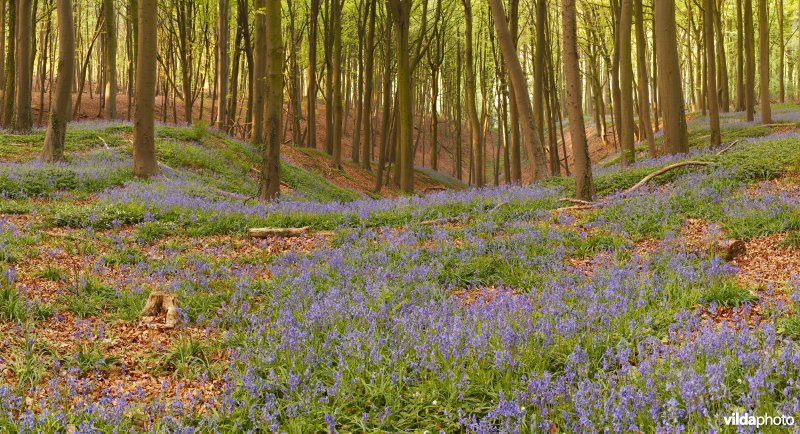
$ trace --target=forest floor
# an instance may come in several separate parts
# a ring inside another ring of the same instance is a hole
[[[158,127],[158,153],[164,176],[148,181],[133,180],[130,167],[130,124],[86,122],[70,126],[65,164],[35,162],[44,133],[0,135],[0,329],[7,338],[0,343],[0,431],[67,432],[239,431],[324,432],[422,431],[664,432],[725,430],[722,417],[735,411],[794,415],[800,410],[800,136],[800,106],[775,106],[775,125],[744,123],[740,112],[723,118],[724,152],[708,149],[707,118],[689,122],[692,151],[687,155],[647,158],[643,144],[635,164],[625,167],[613,155],[594,167],[599,200],[576,207],[561,199],[572,195],[572,179],[561,176],[538,184],[372,199],[359,186],[370,181],[345,168],[334,183],[317,152],[286,147],[283,168],[284,200],[269,205],[254,201],[259,154],[248,145],[199,127]],[[174,293],[180,309],[177,327],[167,327],[164,316],[148,323],[140,315],[150,292]],[[250,238],[248,227],[310,228],[298,237]],[[662,167],[688,160],[709,163],[675,169],[632,192],[623,191]],[[745,249],[730,259],[718,246],[725,240],[741,240]]]

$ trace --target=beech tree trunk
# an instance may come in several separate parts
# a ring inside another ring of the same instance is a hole
[[[654,31],[657,50],[657,58],[659,74],[658,85],[664,123],[664,146],[666,151],[672,154],[685,153],[689,150],[683,95],[677,44],[677,36],[675,18],[675,0],[657,0],[654,5]]]
[[[745,88],[745,102],[746,120],[751,123],[754,120],[755,106],[755,64],[754,41],[754,30],[752,13],[753,11],[752,4],[752,0],[744,0],[744,8],[743,12],[744,22],[744,45],[746,69]]]
[[[577,43],[577,30],[575,0],[562,0],[563,47],[562,51],[564,66],[567,111],[574,164],[576,188],[576,198],[587,201],[592,201],[595,193],[587,142],[585,132],[584,120],[581,103],[581,84]]]
[[[647,59],[646,52],[646,43],[644,25],[642,0],[634,0],[634,8],[636,32],[637,56],[638,60],[637,65],[639,108],[639,115],[644,129],[643,134],[647,143],[650,156],[654,158],[657,154],[652,124],[650,114],[650,109],[651,105],[649,92]]]
[[[472,156],[471,161],[472,169],[472,183],[476,186],[481,188],[484,184],[484,167],[482,138],[480,121],[477,113],[475,67],[473,55],[473,22],[471,0],[462,0],[465,13],[465,51],[466,73],[465,77],[466,103],[470,127]]]
[[[116,71],[117,53],[116,11],[114,4],[114,0],[103,0],[104,22],[104,57],[105,98],[104,107],[104,115],[105,119],[110,120],[117,118],[116,98],[117,92],[117,75]]]
[[[506,24],[502,0],[490,0],[494,25],[498,36],[498,40],[510,79],[516,91],[517,106],[522,116],[521,126],[526,137],[526,141],[529,145],[534,180],[539,180],[548,177],[545,155],[536,129],[534,117],[528,92],[526,82],[511,34]]]
[[[16,100],[14,118],[12,128],[15,132],[24,133],[31,131],[32,127],[31,97],[32,73],[32,49],[33,13],[31,0],[17,0],[16,49],[15,67],[16,71],[16,89],[15,96]]]
[[[414,164],[412,83],[409,47],[409,39],[410,17],[412,0],[389,0],[389,7],[395,27],[395,47],[397,55],[397,75],[399,152],[399,164],[397,169],[400,175],[400,189],[407,194],[413,193],[413,168]]]
[[[617,30],[619,34],[618,38],[620,53],[619,70],[621,92],[620,105],[620,117],[619,121],[620,127],[621,148],[623,153],[623,161],[627,164],[632,164],[635,160],[634,133],[633,80],[634,82],[631,55],[632,5],[632,0],[621,0],[620,18]]]
[[[373,2],[368,1],[367,6],[369,9],[369,17],[365,51],[365,73],[364,96],[362,119],[363,130],[361,167],[367,170],[371,170],[372,149],[372,104],[374,68],[375,36],[375,26],[377,5]]]
[[[704,0],[704,9],[703,24],[705,43],[706,75],[708,92],[707,97],[711,138],[710,139],[710,147],[714,148],[721,145],[718,95],[716,91],[717,87],[716,76],[716,63],[714,41],[714,2],[717,0]]]
[[[16,68],[15,64],[16,52],[16,0],[9,0],[7,18],[7,39],[6,48],[7,46],[5,65],[5,78],[4,82],[2,127],[7,129],[11,127],[13,121],[16,85]]]
[[[759,0],[758,18],[759,22],[759,52],[760,98],[761,120],[762,124],[768,124],[772,122],[771,115],[769,88],[770,75],[769,58],[770,51],[769,46],[769,32],[767,10],[767,0]]]
[[[48,125],[41,157],[46,161],[59,161],[63,160],[64,145],[66,126],[70,119],[72,88],[75,64],[75,38],[73,24],[72,0],[57,0],[57,10],[59,29],[59,49],[58,72],[56,87],[55,100],[51,108]]]
[[[267,91],[265,117],[265,135],[266,141],[263,152],[264,159],[262,175],[260,196],[261,200],[276,200],[280,193],[280,157],[282,113],[283,105],[283,46],[281,22],[281,0],[266,0],[265,10],[267,31],[266,36],[266,53]]]
[[[309,47],[308,62],[309,60],[308,73],[307,98],[307,146],[310,148],[316,148],[316,115],[317,93],[317,47],[318,19],[320,4],[320,0],[310,0],[308,41]]]
[[[154,125],[155,96],[157,81],[157,37],[158,25],[157,14],[153,13],[157,8],[157,0],[138,0],[138,27],[136,78],[136,101],[134,119],[133,166],[134,175],[141,178],[147,178],[160,173],[155,153]]]
[[[218,112],[216,116],[217,128],[221,130],[226,130],[228,123],[228,84],[230,68],[230,57],[229,53],[230,45],[230,0],[219,0],[219,11],[217,27],[218,35],[217,60],[217,93],[219,101]]]
[[[266,64],[266,18],[264,12],[265,0],[254,0],[255,15],[254,38],[254,51],[253,94],[254,98],[253,105],[253,111],[251,143],[258,148],[262,146],[264,142],[264,119],[266,78],[265,74]]]

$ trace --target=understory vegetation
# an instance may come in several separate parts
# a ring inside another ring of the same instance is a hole
[[[283,162],[285,193],[278,203],[256,202],[259,158],[251,147],[201,127],[160,127],[156,147],[165,175],[146,181],[134,180],[129,166],[129,124],[74,124],[68,133],[67,163],[36,163],[23,144],[41,137],[4,135],[11,155],[0,169],[0,263],[0,330],[9,338],[0,344],[0,432],[188,432],[192,431],[349,432],[440,430],[446,432],[699,432],[725,430],[721,417],[736,411],[788,415],[800,412],[800,318],[800,283],[795,276],[763,276],[750,269],[752,260],[728,261],[712,246],[725,239],[743,240],[750,249],[774,239],[774,255],[797,258],[800,228],[800,136],[747,125],[723,130],[729,149],[710,151],[698,142],[689,154],[648,159],[626,166],[610,161],[595,169],[599,200],[584,207],[565,204],[573,182],[564,177],[526,186],[507,186],[375,200],[327,182],[323,176]],[[167,290],[179,299],[179,326],[173,330],[148,327],[139,317],[150,292]],[[249,239],[246,229],[257,227],[311,227],[309,234],[295,238]],[[624,191],[655,170],[687,159],[711,164],[672,170],[633,192]]]

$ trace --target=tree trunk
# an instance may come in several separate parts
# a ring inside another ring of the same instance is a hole
[[[397,82],[398,104],[399,162],[397,169],[400,175],[400,189],[405,193],[409,194],[413,193],[414,148],[413,144],[412,83],[409,47],[409,34],[412,0],[389,0],[389,8],[396,28],[395,35],[395,48],[397,55]]]
[[[16,84],[16,68],[15,64],[16,50],[16,0],[9,0],[7,23],[8,29],[6,46],[7,46],[5,66],[5,76],[3,98],[3,106],[2,127],[7,129],[10,128],[13,120]]]
[[[703,25],[705,42],[706,74],[708,92],[707,93],[711,139],[710,140],[710,147],[714,148],[721,145],[719,111],[718,96],[716,91],[717,87],[716,76],[716,63],[714,41],[714,2],[717,0],[704,0],[704,10]]]
[[[267,93],[265,119],[265,132],[266,142],[263,152],[264,159],[262,175],[260,196],[261,200],[274,200],[280,195],[280,171],[281,121],[283,105],[283,47],[281,23],[281,0],[266,0],[266,11],[267,43],[266,61],[267,81]]]
[[[229,55],[230,43],[230,0],[219,0],[219,11],[217,27],[218,31],[217,64],[217,93],[219,102],[218,111],[216,118],[218,130],[226,130],[228,123],[228,84],[230,69],[230,59]]]
[[[744,52],[744,42],[742,8],[742,0],[736,0],[737,28],[737,54],[736,58],[737,62],[736,83],[737,94],[736,107],[736,111],[744,111],[746,106],[744,72],[745,57]]]
[[[547,9],[546,0],[535,0],[536,37],[535,44],[535,55],[533,69],[533,93],[532,98],[535,127],[538,135],[537,138],[540,143],[544,142],[545,121],[544,120],[544,93],[545,45]],[[518,114],[524,116],[522,112],[525,108],[517,106]],[[529,150],[530,150],[530,138],[524,138]],[[529,151],[528,158],[534,158]],[[527,93],[527,81],[524,89]],[[523,137],[528,134],[523,132]],[[519,122],[524,123],[522,119]],[[520,125],[521,129],[525,127]]]
[[[471,134],[471,145],[472,155],[471,159],[472,173],[472,181],[475,186],[480,187],[484,186],[484,164],[483,160],[481,128],[477,112],[476,101],[476,91],[475,66],[473,55],[473,21],[471,3],[472,0],[462,0],[465,12],[465,50],[466,72],[465,80],[466,94],[466,102]]]
[[[563,49],[562,51],[564,67],[566,94],[566,102],[574,164],[576,188],[576,198],[587,201],[593,201],[595,190],[592,178],[591,165],[586,137],[583,113],[581,109],[581,87],[577,41],[577,29],[575,0],[562,0]]]
[[[316,148],[316,114],[317,92],[317,46],[318,20],[320,0],[311,0],[310,3],[308,40],[309,47],[308,62],[309,60],[308,73],[307,98],[307,146],[310,148]]]
[[[755,64],[754,41],[754,30],[752,12],[752,0],[744,0],[744,8],[743,12],[744,22],[744,45],[746,64],[745,97],[745,102],[746,120],[751,123],[754,119],[755,105]]]
[[[105,42],[104,46],[105,88],[104,116],[108,121],[117,118],[116,96],[117,94],[117,76],[116,72],[117,52],[116,11],[113,0],[103,0]]]
[[[784,26],[784,7],[783,0],[778,0],[777,5],[778,43],[779,54],[778,55],[778,68],[779,90],[779,103],[785,103],[785,68],[784,64],[785,60]]]
[[[332,0],[331,21],[330,25],[332,29],[333,43],[331,67],[332,79],[331,85],[332,89],[332,101],[328,101],[329,106],[332,110],[332,163],[335,168],[340,169],[341,165],[343,117],[344,113],[344,104],[342,92],[342,51],[341,18],[343,6],[343,0]]]
[[[677,36],[675,18],[675,0],[659,0],[654,4],[655,24],[654,32],[657,48],[659,76],[658,85],[664,123],[664,146],[667,152],[674,154],[689,152],[688,139],[677,45]]]
[[[641,123],[644,129],[643,133],[648,145],[649,154],[652,158],[657,155],[652,124],[650,114],[651,103],[650,102],[647,65],[646,46],[642,0],[634,0],[636,33],[637,55],[638,60],[637,65],[639,102]]]
[[[364,93],[364,103],[362,117],[363,130],[361,167],[367,170],[371,170],[372,146],[372,106],[374,67],[375,35],[375,30],[376,12],[377,6],[375,2],[367,1],[367,6],[369,9],[369,17],[365,51],[365,68],[364,72],[365,76]]]
[[[265,0],[254,0],[255,17],[254,36],[254,60],[253,83],[253,92],[254,96],[253,107],[252,130],[251,142],[257,149],[264,145],[264,121],[266,74],[266,49],[267,45],[266,36],[266,19],[264,14]]]
[[[730,99],[726,49],[721,16],[722,12],[719,8],[721,0],[714,0],[713,4],[714,8],[714,20],[715,33],[717,40],[716,50],[717,60],[716,66],[718,81],[720,104],[720,110],[726,112],[730,112]]]
[[[771,115],[769,88],[770,75],[769,60],[769,32],[767,10],[767,0],[759,0],[758,21],[759,19],[759,54],[760,96],[761,120],[762,124],[768,124],[772,122]]]
[[[73,22],[72,0],[58,0],[57,7],[59,30],[59,50],[58,73],[56,88],[55,103],[51,106],[51,110],[41,158],[46,161],[59,161],[63,160],[64,145],[66,126],[70,119],[73,73],[75,65],[75,40]]]
[[[136,100],[134,122],[133,169],[135,177],[145,178],[159,174],[159,167],[155,156],[154,123],[155,93],[157,82],[157,35],[158,27],[157,14],[153,13],[157,8],[157,0],[139,0],[138,22],[139,28],[137,46],[136,84]]]
[[[16,51],[15,67],[16,71],[16,90],[15,95],[16,99],[15,114],[12,129],[19,133],[28,133],[32,128],[31,95],[32,74],[32,59],[31,52],[32,48],[33,14],[30,0],[17,0]]]
[[[634,133],[633,80],[633,71],[631,57],[632,5],[632,0],[621,0],[620,17],[618,29],[618,38],[620,59],[619,64],[619,75],[621,95],[620,100],[620,129],[621,147],[623,154],[623,161],[627,164],[632,164],[635,160]]]

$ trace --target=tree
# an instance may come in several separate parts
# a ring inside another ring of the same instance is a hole
[[[281,21],[281,0],[266,0],[265,5],[266,27],[266,57],[267,88],[265,118],[265,143],[263,151],[263,163],[260,196],[261,200],[272,200],[277,199],[280,193],[280,164],[281,124],[283,104],[283,47]]]
[[[708,90],[707,95],[711,137],[710,143],[711,149],[721,145],[719,110],[718,96],[716,91],[717,87],[716,74],[716,63],[714,41],[714,0],[704,0],[704,11],[703,24],[705,43],[706,81]]]
[[[664,124],[664,146],[666,151],[672,154],[685,153],[689,150],[688,139],[677,45],[677,37],[675,17],[675,0],[659,0],[654,3],[654,32],[657,51],[657,59],[659,74],[658,86]]]
[[[103,0],[105,44],[104,45],[104,63],[105,91],[104,114],[105,118],[109,120],[115,119],[117,116],[116,97],[117,93],[117,76],[116,72],[117,50],[116,15],[114,0]]]
[[[254,45],[253,98],[254,96],[253,107],[252,130],[251,143],[258,148],[264,144],[264,119],[266,75],[265,77],[267,44],[266,37],[266,33],[265,0],[254,0],[255,25],[254,40]]]
[[[369,19],[366,39],[365,58],[364,106],[362,112],[362,120],[363,130],[361,167],[367,170],[371,170],[372,126],[372,103],[375,43],[375,32],[376,12],[377,6],[375,2],[367,1],[367,7],[369,10]]]
[[[633,103],[633,72],[631,58],[632,4],[632,0],[621,0],[619,25],[617,30],[619,34],[618,39],[620,54],[619,68],[621,96],[620,101],[620,119],[619,117],[621,146],[623,154],[623,160],[627,165],[635,162]]]
[[[388,0],[389,10],[395,26],[395,47],[397,55],[397,84],[399,139],[399,158],[400,188],[404,193],[413,193],[413,172],[414,158],[413,137],[412,92],[409,38],[410,19],[412,0]]]
[[[57,5],[59,33],[59,49],[58,72],[56,86],[55,101],[51,109],[47,131],[41,156],[44,161],[62,161],[63,157],[66,126],[70,119],[71,100],[74,68],[75,70],[75,39],[73,27],[72,0],[58,0]]]
[[[5,73],[4,82],[2,128],[10,128],[13,121],[15,98],[16,82],[16,68],[15,64],[16,50],[16,0],[9,0],[7,18],[7,25]]]
[[[562,0],[563,47],[562,52],[564,68],[566,93],[566,101],[570,135],[574,161],[576,189],[576,197],[581,200],[592,201],[595,192],[587,143],[581,99],[581,85],[577,41],[577,32],[575,0]]]
[[[656,157],[656,149],[654,135],[650,115],[650,109],[651,105],[648,84],[648,72],[646,50],[646,44],[644,24],[642,0],[634,0],[634,9],[636,33],[637,59],[638,97],[639,97],[639,114],[644,131],[643,132],[648,145],[649,153],[651,157]]]
[[[759,0],[758,18],[759,24],[759,57],[760,93],[761,123],[768,124],[772,122],[771,117],[771,113],[769,89],[770,74],[769,57],[769,32],[767,10],[767,0]]]
[[[229,61],[230,31],[230,0],[219,0],[219,9],[217,27],[218,38],[217,55],[217,93],[219,100],[218,111],[216,116],[217,128],[224,131],[228,124],[228,81],[230,69]]]
[[[32,73],[32,41],[33,21],[32,17],[33,9],[30,0],[17,0],[16,43],[16,56],[15,63],[16,77],[15,81],[16,85],[15,95],[16,99],[12,129],[17,132],[22,133],[29,132],[32,128],[31,97]]]
[[[138,0],[138,24],[139,28],[137,44],[135,112],[134,117],[133,170],[135,177],[146,178],[160,174],[155,152],[154,120],[155,110],[155,96],[157,80],[157,33],[158,29],[157,0]]]
[[[536,127],[529,94],[528,95],[526,82],[511,34],[506,24],[502,0],[490,0],[490,4],[495,28],[509,76],[515,90],[515,96],[518,108],[523,119],[521,123],[529,149],[533,171],[533,179],[538,180],[548,177],[544,152]]]
[[[317,65],[317,47],[318,19],[320,4],[320,0],[310,0],[309,26],[308,39],[308,59],[309,64],[308,68],[307,103],[307,146],[310,148],[316,148],[316,115],[317,93],[316,71]]]
[[[472,183],[476,186],[481,188],[484,184],[484,173],[483,144],[480,121],[478,117],[476,103],[476,91],[475,66],[473,52],[473,21],[471,0],[462,0],[465,16],[465,51],[466,73],[465,77],[466,103],[470,128],[472,157],[471,161],[472,169]]]
[[[744,0],[744,8],[743,12],[744,22],[744,42],[745,64],[745,103],[746,119],[749,123],[754,120],[755,104],[754,87],[755,89],[755,65],[754,42],[754,32],[752,14],[752,0]]]

